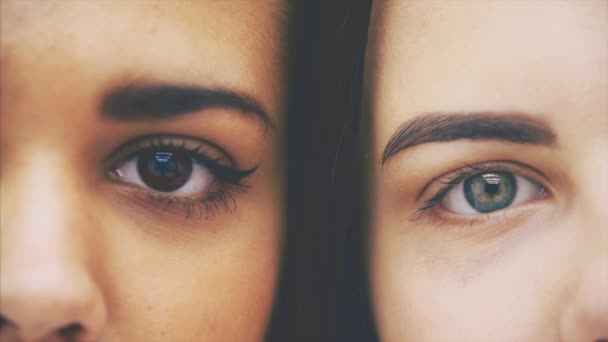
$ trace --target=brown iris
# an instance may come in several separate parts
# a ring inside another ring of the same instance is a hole
[[[141,154],[138,158],[137,163],[137,169],[142,180],[148,187],[161,192],[171,192],[176,190],[183,186],[189,179],[192,173],[193,163],[192,158],[184,152],[172,151],[153,150]]]

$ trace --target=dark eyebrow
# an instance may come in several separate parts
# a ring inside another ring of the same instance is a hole
[[[551,146],[556,145],[556,136],[548,125],[542,120],[523,113],[508,113],[483,112],[479,113],[433,113],[420,116],[400,126],[391,137],[383,153],[382,160],[382,165],[399,152],[418,145],[435,142],[447,142],[460,139],[483,140],[499,140],[522,144],[529,144]]]
[[[268,128],[276,129],[270,117],[257,100],[250,97],[231,91],[202,88],[198,87],[160,84],[144,85],[133,84],[112,89],[104,95],[100,107],[104,117],[120,121],[142,121],[163,119],[211,108],[225,107],[236,109],[244,115],[257,118]]]

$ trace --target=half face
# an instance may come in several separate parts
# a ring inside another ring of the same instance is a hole
[[[374,2],[367,64],[369,103],[374,125],[374,185],[370,259],[372,292],[377,323],[383,341],[593,341],[608,336],[608,218],[605,206],[608,136],[608,1],[392,1]]]
[[[285,3],[274,1],[237,1],[180,2],[154,1],[56,2],[2,1],[0,14],[1,104],[1,337],[2,341],[60,339],[120,341],[246,341],[262,339],[270,311],[278,262],[281,215],[281,172],[277,153],[282,125],[282,44]]]

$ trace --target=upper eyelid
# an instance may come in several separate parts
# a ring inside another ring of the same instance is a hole
[[[119,162],[123,162],[127,160],[135,154],[143,149],[161,145],[157,143],[163,139],[174,140],[183,140],[183,145],[173,145],[177,148],[184,148],[184,145],[188,142],[195,142],[201,146],[205,146],[217,151],[227,160],[230,166],[236,165],[236,163],[233,157],[223,149],[215,144],[204,139],[194,137],[160,133],[162,134],[149,134],[131,139],[115,148],[101,163],[110,169],[115,164]]]

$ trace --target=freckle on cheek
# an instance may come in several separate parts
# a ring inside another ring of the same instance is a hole
[[[469,272],[465,272],[459,276],[459,284],[461,288],[466,288],[470,281],[472,280],[473,276],[474,275]]]

